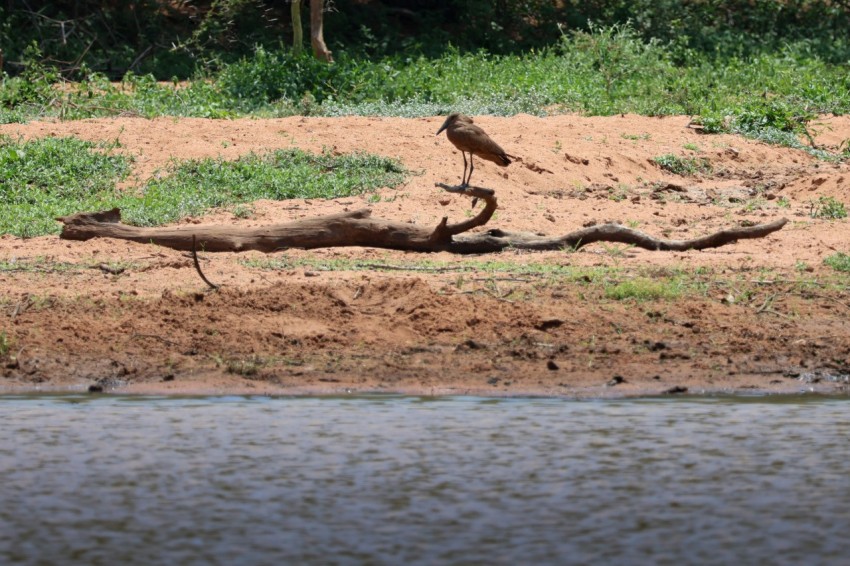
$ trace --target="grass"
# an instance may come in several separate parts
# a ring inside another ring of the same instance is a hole
[[[0,260],[0,273],[68,273],[78,271],[86,267],[91,267],[91,265],[81,265],[65,262],[56,262],[44,257],[37,257],[24,260],[13,259],[7,260]]]
[[[847,212],[844,204],[832,197],[822,196],[817,200],[810,203],[810,216],[813,218],[820,218],[832,220],[842,219],[847,217]]]
[[[604,297],[620,301],[627,300],[646,301],[651,300],[674,299],[679,297],[682,293],[679,279],[660,280],[641,277],[626,280],[604,287]]]
[[[327,152],[317,155],[293,149],[277,151],[262,155],[251,154],[234,161],[211,159],[174,162],[164,176],[151,180],[135,194],[118,191],[115,185],[129,174],[130,163],[127,158],[116,153],[114,145],[101,146],[73,138],[47,138],[23,142],[0,137],[0,195],[5,206],[0,209],[0,233],[29,237],[59,232],[55,217],[83,211],[92,211],[120,207],[125,221],[139,225],[152,226],[202,214],[213,208],[234,206],[234,215],[249,215],[251,210],[247,204],[258,199],[333,198],[354,195],[402,183],[407,173],[397,160],[363,153],[333,155]]]
[[[699,174],[709,174],[712,170],[710,163],[706,158],[702,158],[680,157],[673,154],[666,154],[652,158],[653,162],[663,169],[677,175],[684,176],[693,176]]]
[[[72,138],[46,138],[29,141],[14,141],[8,137],[0,137],[0,198],[4,205],[0,210],[0,234],[13,234],[24,237],[39,235],[57,231],[55,217],[83,210],[97,210],[108,208],[115,197],[115,184],[129,174],[130,163],[127,158],[113,152],[114,146],[103,146]]]
[[[744,269],[727,274],[706,267],[684,268],[633,267],[614,266],[586,267],[520,260],[477,260],[466,257],[463,262],[442,262],[425,259],[414,261],[390,261],[386,259],[362,260],[350,258],[326,258],[307,256],[302,258],[284,257],[239,260],[243,266],[260,270],[290,270],[298,268],[318,272],[357,271],[388,271],[394,273],[445,274],[453,292],[473,292],[487,289],[496,281],[502,290],[498,297],[529,301],[554,290],[561,294],[574,293],[579,302],[630,301],[634,302],[673,301],[683,298],[700,298],[756,308],[763,304],[766,296],[798,295],[804,297],[813,290],[819,293],[845,293],[848,283],[846,275],[827,276],[822,274],[816,277],[804,270],[795,269],[791,273]],[[838,254],[825,262],[837,270],[850,272],[850,256]]]
[[[199,215],[210,209],[236,205],[237,214],[247,214],[244,204],[260,199],[282,200],[298,198],[336,198],[366,193],[381,187],[395,187],[404,181],[407,172],[398,161],[374,155],[359,153],[335,156],[328,152],[316,155],[295,149],[273,151],[264,155],[250,154],[235,161],[219,159],[190,160],[173,164],[164,177],[150,180],[138,196],[124,198],[118,203],[126,220],[137,225],[150,226],[171,222],[180,218]]]
[[[703,294],[707,273],[703,268],[691,272],[683,270],[666,270],[662,274],[655,268],[633,270],[617,267],[579,267],[554,263],[534,262],[517,262],[502,260],[466,260],[462,263],[452,262],[438,262],[425,259],[414,262],[389,261],[381,259],[367,261],[347,258],[318,258],[314,257],[296,258],[280,257],[242,260],[242,264],[250,268],[265,270],[286,270],[302,268],[314,271],[375,271],[444,273],[457,274],[458,281],[465,283],[471,280],[467,275],[474,274],[486,279],[501,276],[534,280],[543,285],[575,285],[597,289],[605,298],[623,300],[631,298],[642,300],[675,298],[686,293]]]
[[[840,252],[839,252],[824,259],[824,264],[838,271],[843,272],[850,273],[850,255]]]

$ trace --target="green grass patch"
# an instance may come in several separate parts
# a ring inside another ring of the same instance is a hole
[[[247,267],[264,270],[284,270],[300,268],[316,271],[375,271],[458,274],[458,281],[465,283],[471,280],[463,277],[471,274],[494,277],[500,276],[521,277],[545,286],[551,284],[560,286],[566,284],[598,291],[606,298],[618,300],[632,299],[645,300],[677,298],[686,292],[705,294],[707,273],[701,268],[693,271],[679,270],[665,270],[662,274],[656,268],[635,270],[607,267],[580,267],[541,262],[516,262],[508,260],[466,260],[462,262],[437,262],[426,259],[413,262],[391,261],[383,259],[363,260],[344,258],[323,258],[311,257],[297,258],[279,257],[240,260]]]
[[[681,284],[677,279],[665,280],[660,280],[640,277],[623,281],[607,286],[604,291],[604,297],[620,301],[625,300],[632,300],[641,301],[667,299],[675,299],[681,295]]]
[[[139,196],[122,199],[118,204],[126,221],[138,225],[149,226],[166,223],[188,216],[197,216],[211,209],[243,204],[260,199],[283,200],[297,198],[336,198],[361,194],[382,187],[395,187],[404,181],[407,172],[397,160],[364,153],[337,155],[327,152],[317,155],[294,149],[286,149],[262,155],[250,154],[235,161],[219,159],[192,160],[173,164],[165,177],[149,181]]]
[[[59,232],[60,227],[55,218],[62,215],[120,207],[125,221],[139,225],[152,226],[202,214],[213,208],[233,206],[238,214],[248,214],[245,204],[258,199],[335,198],[359,194],[383,187],[393,187],[403,182],[407,172],[397,160],[363,153],[333,155],[327,152],[317,155],[297,150],[280,150],[263,155],[250,154],[235,161],[208,159],[173,163],[164,176],[151,180],[134,194],[118,191],[115,184],[126,177],[129,171],[129,159],[113,152],[113,146],[101,146],[72,138],[48,138],[23,142],[0,137],[0,196],[4,205],[0,210],[0,233],[29,237]]]
[[[64,262],[58,262],[42,257],[37,257],[24,260],[13,259],[5,260],[0,260],[0,273],[68,273],[78,271],[95,264],[93,259],[91,265],[84,266],[72,263]]]
[[[831,267],[837,271],[850,273],[850,255],[840,252],[839,252],[824,259],[824,264]]]
[[[681,157],[671,154],[662,155],[654,157],[653,160],[658,166],[665,170],[680,176],[691,176],[699,174],[707,174],[711,173],[712,169],[710,162],[705,158]]]
[[[113,147],[71,138],[46,138],[28,141],[14,141],[7,137],[0,137],[0,198],[3,204],[0,214],[0,234],[13,234],[24,237],[40,235],[57,231],[55,217],[85,210],[97,210],[110,207],[116,196],[114,185],[128,175],[130,164],[127,158],[112,152]]]
[[[842,219],[847,217],[847,212],[844,204],[832,197],[822,196],[816,201],[810,203],[810,216],[813,218],[820,218],[833,220]]]
[[[588,268],[552,263],[519,263],[506,260],[475,260],[469,259],[462,262],[440,262],[422,258],[414,262],[392,261],[384,259],[364,260],[345,258],[331,258],[309,257],[300,258],[278,257],[240,260],[247,267],[264,270],[284,270],[302,268],[318,271],[379,271],[396,272],[453,273],[466,274],[470,273],[501,274],[546,278],[563,278],[572,282],[587,283],[598,281],[605,277],[608,272],[607,268]]]

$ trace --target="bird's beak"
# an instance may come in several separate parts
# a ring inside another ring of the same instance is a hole
[[[439,135],[441,133],[448,127],[449,123],[449,119],[446,119],[446,120],[442,125],[435,135]]]

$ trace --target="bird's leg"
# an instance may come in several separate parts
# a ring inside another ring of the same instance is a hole
[[[470,152],[470,169],[464,186],[468,186],[471,179],[472,172],[474,167],[473,162],[474,154]],[[471,208],[475,208],[478,200],[477,197],[472,199]]]
[[[467,166],[467,162],[465,154],[465,152],[461,151],[464,162],[464,169],[462,177],[462,181],[460,186],[463,187],[467,186],[466,178]]]

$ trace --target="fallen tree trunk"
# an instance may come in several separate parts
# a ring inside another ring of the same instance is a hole
[[[496,229],[474,234],[462,234],[488,222],[497,208],[494,191],[480,187],[455,187],[439,184],[444,190],[483,200],[486,206],[478,215],[461,223],[449,224],[446,217],[434,228],[371,217],[369,209],[310,218],[259,228],[216,226],[147,228],[122,224],[118,208],[103,212],[81,213],[58,218],[63,224],[61,238],[71,240],[86,240],[98,237],[114,238],[153,244],[179,250],[193,250],[195,239],[200,249],[209,252],[257,250],[268,253],[290,248],[310,249],[328,247],[361,246],[425,252],[447,251],[460,254],[497,252],[507,248],[534,250],[578,249],[594,242],[619,242],[649,250],[666,251],[698,250],[722,246],[744,239],[761,238],[782,228],[788,221],[784,218],[767,224],[727,229],[713,234],[689,240],[671,240],[655,238],[642,232],[611,223],[578,230],[559,237],[549,237],[528,233],[508,232]]]

